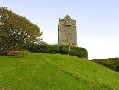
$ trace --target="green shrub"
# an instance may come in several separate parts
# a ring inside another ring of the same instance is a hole
[[[69,52],[69,47],[67,46],[59,46],[60,48],[60,53],[63,54],[68,54]]]
[[[48,53],[60,53],[60,47],[57,45],[47,45],[48,47]]]
[[[86,49],[85,48],[77,47],[70,47],[70,52],[69,50],[69,46],[65,46],[61,45],[63,46],[59,45],[50,45],[44,44],[40,45],[34,44],[33,44],[26,46],[26,48],[25,49],[34,53],[52,53],[50,54],[55,53],[67,54],[72,56],[76,56],[80,58],[88,58],[88,53]]]
[[[110,58],[106,59],[93,59],[92,61],[96,63],[107,67],[115,71],[119,72],[119,58]]]
[[[79,47],[81,48],[78,47],[71,47],[70,55],[80,57],[84,58],[88,58],[88,53],[86,49],[84,48]]]

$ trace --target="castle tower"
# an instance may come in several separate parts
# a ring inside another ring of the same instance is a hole
[[[71,19],[71,17],[67,15],[63,18],[65,19],[59,19],[58,32],[58,44],[60,45],[64,45],[77,46],[77,38],[76,25],[76,20]]]

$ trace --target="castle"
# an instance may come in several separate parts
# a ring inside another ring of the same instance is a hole
[[[76,24],[76,20],[72,19],[71,18],[69,15],[67,15],[63,18],[65,19],[59,19],[58,32],[58,44],[61,45],[75,46],[76,48],[77,44],[77,37]]]

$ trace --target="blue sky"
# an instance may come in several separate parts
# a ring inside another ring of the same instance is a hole
[[[58,19],[60,18],[64,18],[64,16],[68,14],[69,15],[74,19],[77,21],[77,39],[78,45],[79,47],[83,47],[87,49],[89,54],[89,59],[96,58],[104,58],[119,57],[119,39],[118,41],[119,35],[119,4],[119,0],[0,0],[0,6],[6,7],[16,13],[20,15],[24,16],[32,22],[38,25],[43,33],[43,37],[42,35],[43,40],[49,44],[57,44],[58,38],[57,32],[58,28]]]

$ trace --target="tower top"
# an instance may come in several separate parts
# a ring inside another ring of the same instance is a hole
[[[67,14],[64,18],[66,21],[67,19],[71,20],[71,17],[68,15]]]

